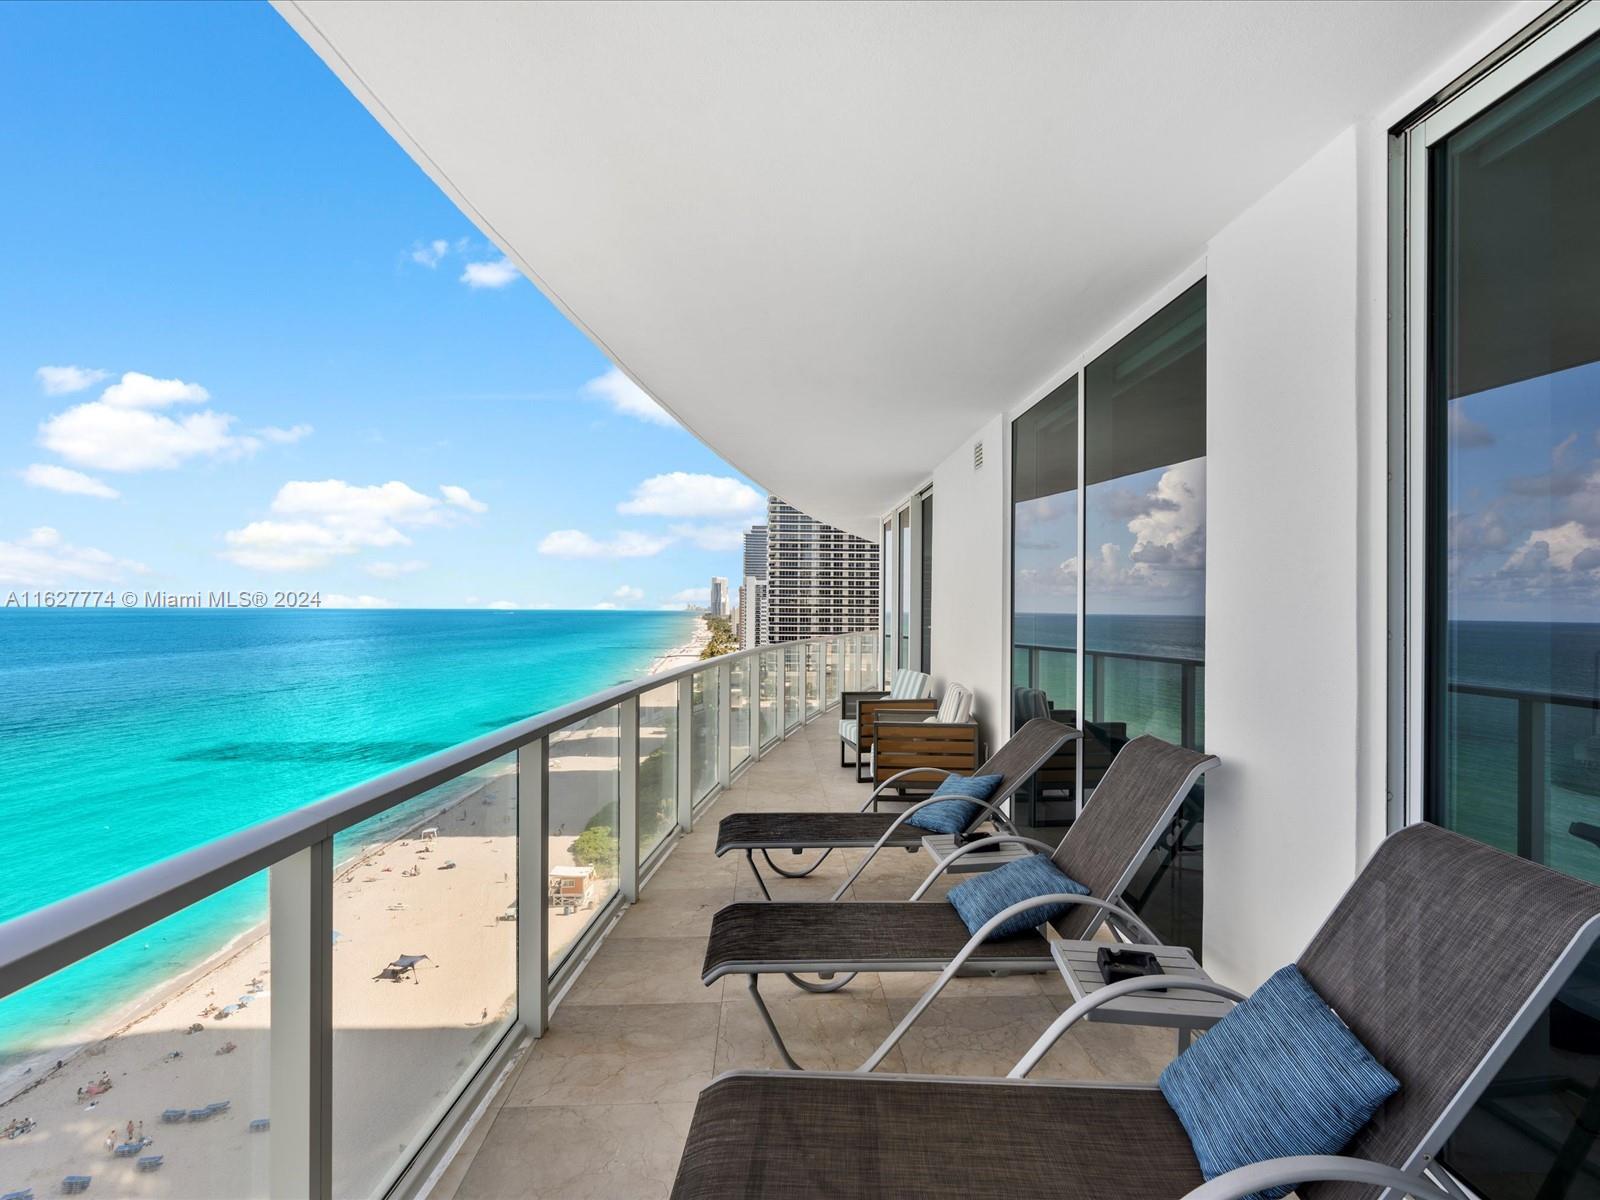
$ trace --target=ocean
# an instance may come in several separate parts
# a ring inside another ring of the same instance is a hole
[[[435,611],[4,610],[0,612],[0,849],[5,861],[0,920],[8,919],[487,732],[646,672],[654,658],[691,638],[695,619],[687,613]],[[267,899],[263,872],[0,1002],[0,1072],[45,1048],[70,1045],[74,1034],[225,946],[262,919]]]

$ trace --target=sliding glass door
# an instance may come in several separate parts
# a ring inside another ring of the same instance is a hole
[[[1089,364],[1085,372],[1085,528],[1083,710],[1084,791],[1091,798],[1098,779],[1122,745],[1144,733],[1197,749],[1203,746],[1204,621],[1206,525],[1205,400],[1206,290],[1201,280]],[[1127,898],[1162,937],[1199,951],[1202,912],[1203,790],[1199,785],[1138,873]]]
[[[1590,40],[1531,72],[1512,63],[1408,134],[1415,239],[1408,249],[1415,287],[1412,403],[1424,462],[1413,463],[1426,552],[1410,565],[1422,593],[1420,815],[1483,841],[1588,880],[1600,881],[1600,41]],[[1468,1184],[1493,1198],[1599,1197],[1600,963],[1590,962],[1562,993],[1447,1147],[1447,1162]]]

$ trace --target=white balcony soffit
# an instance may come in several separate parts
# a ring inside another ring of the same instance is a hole
[[[1024,400],[1095,336],[1202,254],[1206,240],[1341,129],[1396,96],[1413,77],[1499,17],[1508,3],[1402,2],[947,4],[372,3],[365,0],[278,0],[278,10],[469,217],[648,392],[729,462],[806,511],[860,533],[995,412]]]

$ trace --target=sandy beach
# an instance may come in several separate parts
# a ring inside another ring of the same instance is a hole
[[[416,1137],[427,1130],[463,1074],[509,1022],[515,994],[516,893],[515,780],[503,765],[476,772],[471,782],[410,802],[391,836],[340,866],[334,883],[335,1193],[368,1195]],[[265,1197],[271,1132],[250,1126],[269,1112],[271,945],[265,921],[215,956],[138,1001],[120,1017],[7,1090],[0,1104],[0,1134],[12,1122],[32,1121],[29,1131],[0,1140],[0,1194],[30,1188],[40,1197],[56,1194],[65,1174],[91,1175],[94,1196]],[[552,739],[550,865],[576,867],[569,848],[584,826],[615,802],[617,747],[615,726],[598,723]],[[574,910],[548,909],[553,955],[575,939],[617,882],[597,872]],[[698,620],[693,638],[651,663],[652,675],[698,658],[710,631]],[[398,982],[376,978],[400,955],[428,955]],[[187,1115],[223,1101],[226,1110],[194,1121]],[[159,1170],[140,1171],[139,1158],[161,1155]],[[545,914],[544,897],[525,898],[529,910]],[[185,1110],[181,1122],[163,1121],[165,1110]],[[114,1150],[145,1140],[150,1142],[118,1158]]]

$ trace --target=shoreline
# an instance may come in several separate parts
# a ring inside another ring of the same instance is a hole
[[[700,661],[702,651],[709,644],[711,637],[711,630],[700,613],[694,613],[695,624],[694,632],[689,641],[662,654],[652,661],[645,674],[649,676],[660,674],[667,670],[689,663]]]

